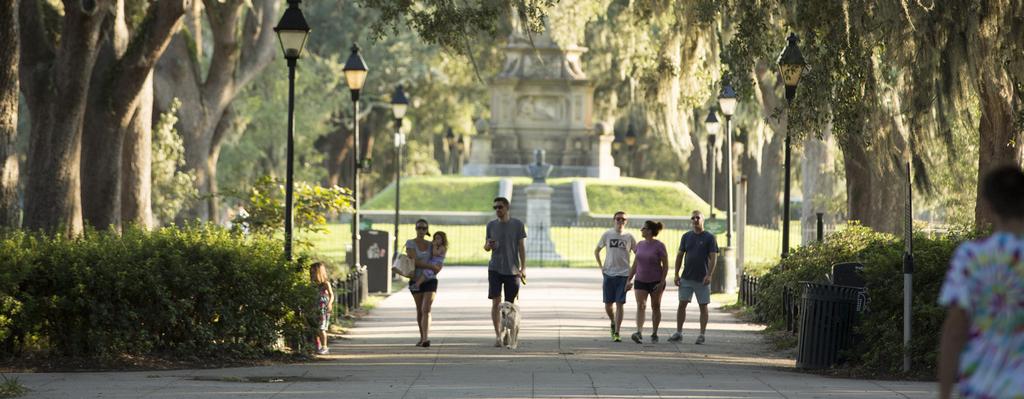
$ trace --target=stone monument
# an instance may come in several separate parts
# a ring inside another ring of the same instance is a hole
[[[550,233],[551,221],[551,197],[554,190],[546,184],[546,179],[553,169],[553,165],[545,163],[545,151],[537,148],[534,152],[534,162],[526,168],[534,181],[525,190],[527,197],[527,219],[526,224],[528,231],[526,242],[526,254],[528,260],[544,260],[549,261],[562,259],[555,249]]]
[[[523,176],[522,166],[530,161],[533,149],[544,149],[554,167],[552,175],[558,177],[580,176],[585,177],[616,178],[620,175],[611,155],[611,144],[614,138],[609,129],[593,124],[593,85],[582,69],[580,56],[588,49],[574,45],[560,47],[546,34],[534,34],[528,37],[522,30],[513,33],[504,49],[505,61],[501,72],[489,81],[491,120],[477,126],[478,135],[473,139],[469,163],[463,169],[463,175],[480,176]]]

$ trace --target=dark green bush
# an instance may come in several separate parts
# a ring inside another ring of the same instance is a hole
[[[799,248],[762,277],[762,284],[754,315],[775,330],[785,329],[782,302],[783,286],[793,288],[798,296],[802,293],[799,281],[823,281],[832,264],[855,260],[865,265],[864,273],[870,296],[870,311],[862,316],[855,331],[861,338],[848,354],[848,366],[859,369],[865,373],[891,375],[899,373],[902,367],[903,291],[903,263],[904,242],[893,235],[875,232],[863,226],[851,225],[847,229],[829,236],[828,240]],[[940,327],[946,313],[936,302],[954,248],[961,242],[972,237],[958,232],[936,237],[919,233],[914,236],[915,262],[911,358],[915,375],[924,376],[934,375]]]
[[[54,355],[108,358],[123,355],[152,355],[194,358],[220,357],[231,358],[260,356],[271,352],[281,334],[301,343],[310,326],[301,315],[310,314],[314,293],[303,266],[283,259],[280,241],[265,238],[240,236],[214,226],[198,225],[182,228],[165,228],[151,232],[129,228],[122,234],[91,231],[76,239],[41,237],[18,232],[0,236],[0,341],[0,354],[11,356],[23,350],[43,350]]]

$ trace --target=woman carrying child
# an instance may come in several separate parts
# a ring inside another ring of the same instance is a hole
[[[415,346],[430,347],[429,332],[431,317],[431,307],[436,295],[438,283],[435,275],[441,271],[443,265],[430,263],[435,254],[432,243],[424,238],[429,235],[429,224],[426,220],[420,219],[415,224],[416,238],[406,241],[406,255],[415,262],[417,284],[410,284],[409,289],[414,299],[417,310],[417,322],[420,334],[420,340]],[[420,270],[432,272],[434,276],[420,281]]]

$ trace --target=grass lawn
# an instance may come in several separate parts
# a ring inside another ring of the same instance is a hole
[[[597,267],[593,251],[601,235],[608,227],[555,227],[550,230],[551,238],[562,259],[542,262],[534,261],[532,265],[543,266]],[[446,231],[451,245],[446,263],[450,265],[479,265],[486,264],[489,258],[489,253],[483,251],[484,226],[467,225],[459,226],[433,225],[431,231]],[[748,226],[746,232],[747,237],[745,264],[760,268],[778,260],[781,249],[781,231],[757,226]],[[328,233],[321,235],[306,235],[298,238],[309,241],[313,246],[314,252],[339,264],[344,260],[344,249],[351,243],[350,224],[329,224]],[[674,261],[674,254],[680,238],[685,231],[680,229],[664,229],[658,237],[668,247],[670,254],[670,263]],[[400,245],[415,235],[412,224],[401,224],[400,229]],[[800,238],[800,226],[798,221],[791,224],[791,243],[798,243]],[[375,223],[374,228],[393,232],[393,224],[384,223]],[[639,237],[638,226],[627,225],[627,230]],[[725,239],[724,234],[717,237],[720,244],[724,246]]]
[[[473,211],[486,212],[491,211],[491,200],[497,195],[499,178],[495,177],[430,176],[417,176],[402,179],[401,186],[401,209],[406,210],[453,211]],[[361,206],[369,210],[394,210],[395,192],[393,183]]]
[[[596,179],[585,179],[586,183],[588,200],[591,212],[595,214],[610,214],[623,209],[632,214],[686,216],[693,210],[707,211],[709,204],[682,183],[629,178],[621,178],[615,181],[611,181]]]
[[[584,177],[587,184],[587,194],[591,212],[598,214],[610,214],[622,208],[633,214],[687,216],[693,209],[708,210],[707,203],[682,183],[626,178],[610,181]],[[409,210],[436,211],[471,211],[490,212],[490,202],[497,194],[499,177],[435,176],[414,176],[402,179],[401,192],[401,208]],[[394,186],[390,185],[361,206],[369,210],[394,210]],[[549,186],[559,186],[571,184],[576,178],[548,178]],[[531,183],[531,179],[524,177],[510,178],[514,186],[523,186]]]

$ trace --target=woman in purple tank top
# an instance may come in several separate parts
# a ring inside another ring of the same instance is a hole
[[[636,245],[636,255],[626,285],[627,290],[635,286],[635,295],[637,306],[637,313],[636,318],[637,330],[630,338],[638,344],[643,343],[642,334],[645,317],[646,303],[649,296],[651,301],[653,331],[650,337],[652,343],[659,342],[657,333],[661,318],[660,307],[668,270],[667,250],[664,244],[655,238],[664,227],[663,223],[647,220],[641,230],[643,240]]]

